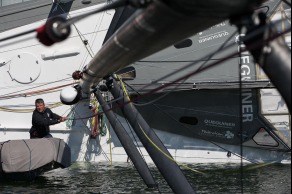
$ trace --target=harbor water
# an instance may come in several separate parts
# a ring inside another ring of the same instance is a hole
[[[129,163],[115,163],[111,165],[107,163],[95,163],[79,162],[66,169],[57,169],[46,173],[33,182],[1,182],[0,189],[0,193],[62,193],[95,193],[99,194],[130,193],[144,194],[159,193],[173,193],[154,165],[149,167],[158,185],[158,189],[148,189],[133,166]],[[291,194],[291,164],[273,164],[261,166],[259,165],[245,165],[242,169],[240,164],[197,164],[195,165],[188,165],[188,169],[181,167],[187,178],[197,193],[213,194],[233,194],[237,193],[256,194]],[[193,172],[194,169],[202,173]]]

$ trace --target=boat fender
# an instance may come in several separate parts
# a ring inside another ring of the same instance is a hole
[[[82,96],[81,89],[79,85],[77,85],[73,87],[68,87],[62,90],[60,95],[60,99],[63,104],[68,105],[72,105],[76,104],[80,100]]]

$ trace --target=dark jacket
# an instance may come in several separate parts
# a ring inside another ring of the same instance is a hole
[[[45,112],[39,112],[35,109],[32,116],[32,127],[30,131],[31,137],[32,138],[42,138],[46,136],[50,133],[50,125],[54,125],[59,123],[58,120],[62,117],[54,113],[48,108],[47,108],[43,111]]]

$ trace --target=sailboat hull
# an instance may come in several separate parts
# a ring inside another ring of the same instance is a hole
[[[245,121],[240,118],[240,98],[238,76],[238,58],[234,58],[229,62],[204,74],[193,77],[178,85],[136,102],[139,110],[146,120],[169,150],[176,161],[188,163],[236,163],[241,162],[241,153],[246,162],[286,162],[291,160],[290,145],[291,136],[290,123],[290,116],[279,94],[268,84],[269,89],[263,90],[259,89],[267,86],[250,83],[246,85],[250,91],[245,98],[245,102],[253,101],[245,108],[246,120],[250,120],[252,113],[253,122],[245,123],[241,128],[240,123]],[[12,140],[29,139],[29,132],[35,98],[43,98],[48,106],[56,113],[68,118],[66,122],[51,126],[51,133],[53,137],[62,139],[71,147],[71,161],[106,161],[129,162],[129,158],[105,117],[101,117],[93,114],[102,111],[94,99],[85,99],[74,106],[66,106],[60,103],[60,89],[78,84],[71,76],[74,71],[78,70],[82,71],[100,49],[109,34],[110,27],[115,11],[107,11],[76,23],[72,28],[72,32],[68,40],[50,47],[46,47],[39,43],[35,33],[0,43],[0,142]],[[130,97],[135,97],[140,90],[147,85],[153,83],[148,90],[142,90],[142,95],[156,88],[168,83],[189,71],[178,72],[174,77],[156,82],[158,78],[172,72],[178,71],[183,66],[217,50],[237,30],[226,23],[222,22],[182,43],[133,64],[138,78],[128,82],[135,89],[130,91]],[[0,39],[18,33],[39,27],[45,23],[47,17],[62,14],[69,18],[95,9],[103,5],[104,1],[95,1],[90,5],[83,5],[76,1],[71,1],[64,4],[53,4],[46,1],[38,1],[40,6],[34,6],[35,0],[23,4],[0,8]],[[116,112],[118,117],[133,139],[136,145],[141,151],[147,162],[152,163],[152,161],[120,112]],[[260,75],[253,63],[248,69],[251,77]],[[229,50],[211,59],[217,61]],[[239,139],[247,135],[242,146]],[[246,130],[247,134],[239,133],[241,129]],[[230,50],[238,50],[238,44]],[[150,106],[138,106],[152,102]],[[235,41],[235,36],[228,41]],[[196,43],[189,46],[188,42]],[[251,112],[250,106],[254,107]]]

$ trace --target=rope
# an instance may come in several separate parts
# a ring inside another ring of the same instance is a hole
[[[201,172],[197,170],[191,168],[185,165],[178,162],[172,157],[159,148],[159,146],[157,146],[145,132],[144,130],[138,122],[139,128],[140,128],[144,135],[148,140],[155,148],[169,159],[179,165],[184,167],[185,168],[197,173],[203,174],[205,175],[206,173]],[[127,91],[125,86],[122,80],[118,77],[122,86],[122,88],[124,92],[125,93],[128,100],[130,101],[130,98]],[[131,107],[133,107],[133,105],[131,102]]]
[[[28,109],[15,109],[0,107],[0,111],[8,112],[19,113],[30,113],[34,111],[35,109],[36,108]],[[64,105],[60,102],[58,102],[53,104],[49,106],[48,107],[48,108],[53,109]]]
[[[99,126],[100,134],[102,137],[106,136],[107,134],[107,127],[105,121],[104,115],[99,115],[100,117],[98,118],[101,118],[101,125]],[[102,110],[101,106],[99,106],[98,112],[101,112]]]
[[[71,127],[74,126],[76,121],[74,120],[75,116],[75,111],[70,111],[66,118],[67,118],[66,121],[66,127],[69,129],[73,128]],[[73,110],[72,108],[71,110]]]
[[[209,64],[209,65],[202,68],[201,69],[192,71],[185,75],[181,77],[180,77],[174,81],[167,83],[148,92],[138,97],[134,98],[131,100],[123,104],[119,105],[116,106],[108,110],[109,111],[114,110],[120,107],[130,103],[133,101],[140,99],[158,92],[159,91],[172,85],[179,82],[180,81],[188,78],[192,76],[202,72],[206,70],[222,63],[228,60],[233,57],[237,56],[239,52],[235,52],[226,56],[220,60],[216,62]],[[285,31],[271,37],[267,40],[265,41],[270,41],[275,39],[285,34],[291,30],[291,26],[289,29],[285,30]],[[260,40],[256,42],[253,43],[255,44],[250,45],[250,48],[251,50],[256,49],[260,46],[262,45]],[[250,36],[248,36],[249,38],[254,36],[266,28],[261,28]],[[91,115],[93,116],[76,119],[79,120],[86,119],[94,117],[96,115]],[[153,84],[150,84],[141,89],[142,90],[148,87]],[[248,50],[244,49],[243,48],[242,52],[246,52]],[[101,113],[97,113],[100,114],[104,114],[102,111]],[[119,100],[120,99],[115,99],[115,101]],[[225,50],[227,48],[226,46]],[[230,44],[228,47],[229,48]]]
[[[227,152],[229,152],[236,156],[240,158],[242,158],[247,161],[253,164],[254,164],[258,165],[259,164],[255,162],[243,157],[240,155],[238,155],[238,154],[226,149],[226,148],[223,147],[219,145],[214,142],[210,141],[206,139],[202,136],[198,135],[199,138],[208,142],[209,142],[214,145],[218,147]],[[183,127],[189,130],[191,130],[190,128],[184,125],[177,120],[169,114],[163,110],[157,105],[155,104],[152,105],[156,107],[156,108],[174,121],[181,125]],[[139,92],[134,89],[129,85],[128,86],[139,95],[142,95]]]
[[[94,53],[91,47],[86,45],[84,41],[86,40],[86,39],[79,29],[77,27],[75,23],[72,24],[76,31],[79,37],[83,43],[83,44],[85,47],[88,53],[91,57],[91,58],[95,57],[94,56],[93,57]],[[66,12],[58,3],[57,6],[64,12],[62,13],[66,13]],[[71,16],[68,12],[68,18],[71,19],[73,18]],[[84,59],[86,58],[88,57],[84,57]],[[82,63],[85,63],[85,59],[84,62]],[[81,69],[80,67],[79,69]]]
[[[241,57],[242,59],[242,50],[241,45],[239,47],[239,72],[238,70],[239,76],[239,80],[240,84],[239,93],[240,93],[239,98],[240,109],[239,110],[240,119],[239,123],[240,127],[239,125],[241,135],[240,138],[240,155],[243,156],[243,123],[242,119],[241,119],[243,115],[242,110],[243,105],[242,100],[242,95],[241,97],[242,89],[242,73],[241,75],[242,62]],[[242,194],[243,194],[244,190],[243,189],[243,160],[241,156],[241,169],[240,167],[241,175],[241,190]],[[238,26],[238,34],[241,34],[242,32],[242,26]],[[241,39],[239,36],[239,43],[240,45],[241,43]]]
[[[75,82],[73,83],[67,84],[54,87],[38,90],[29,92],[21,93],[10,95],[4,95],[0,96],[0,100],[5,99],[9,99],[23,97],[27,97],[36,95],[41,94],[50,93],[60,91],[59,89],[69,86],[76,84]],[[37,86],[40,87],[42,86]]]
[[[140,127],[140,123],[139,126],[144,135],[153,146],[164,155],[169,159],[174,162],[181,166],[194,172],[206,175],[206,173],[204,173],[189,167],[185,165],[178,162],[172,157],[159,148],[150,138],[145,132],[141,126]]]
[[[112,144],[111,146],[112,142],[110,130],[110,128],[108,129],[109,131],[109,141],[110,155],[110,166],[112,171],[113,163],[112,150]]]
[[[65,28],[85,18],[94,14],[98,13],[112,9],[115,9],[124,6],[128,5],[128,0],[117,0],[119,1],[115,1],[102,7],[92,11],[75,17],[68,20],[63,24],[62,23],[59,27],[60,29]],[[37,29],[28,30],[17,34],[0,39],[0,42],[2,42],[19,37],[36,32],[38,31],[38,27]]]

